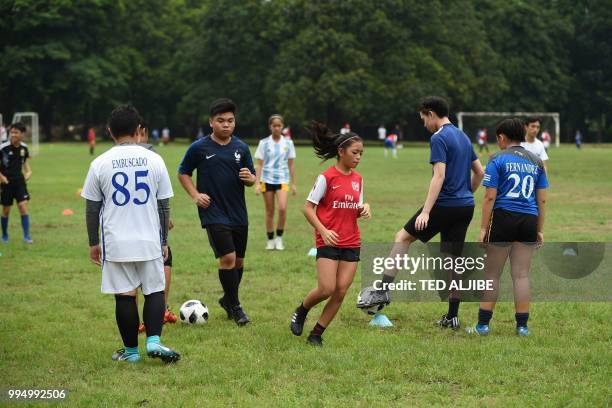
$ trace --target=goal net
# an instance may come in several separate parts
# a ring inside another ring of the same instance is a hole
[[[28,144],[30,152],[34,156],[38,155],[39,149],[39,127],[38,114],[34,112],[18,112],[14,114],[14,115],[11,123],[22,122],[26,127],[26,134],[24,138],[24,143]]]
[[[484,128],[488,131],[488,135],[495,135],[495,128],[498,122],[505,118],[519,117],[523,118],[528,117],[538,117],[541,121],[541,128],[538,137],[541,138],[542,133],[547,131],[554,141],[556,147],[559,147],[560,141],[560,120],[559,113],[555,112],[457,112],[458,127],[464,131],[472,140],[476,141],[476,136],[479,130]]]

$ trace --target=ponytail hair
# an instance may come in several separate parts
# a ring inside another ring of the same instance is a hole
[[[316,121],[312,121],[306,128],[312,139],[313,146],[315,151],[315,155],[325,161],[334,157],[338,158],[338,148],[347,148],[355,142],[362,142],[362,138],[354,132],[349,132],[343,135],[338,133],[334,133],[325,125]]]

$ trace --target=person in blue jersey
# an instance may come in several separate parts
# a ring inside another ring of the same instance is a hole
[[[266,250],[284,250],[283,235],[286,219],[288,195],[290,183],[293,196],[297,194],[294,160],[296,156],[295,148],[292,140],[283,137],[281,133],[284,125],[284,121],[281,115],[275,114],[269,118],[268,123],[271,135],[260,141],[255,153],[256,165],[256,184],[255,191],[257,195],[263,193],[265,208],[265,220],[267,235],[267,241]],[[276,238],[274,238],[274,229],[275,195],[278,203],[278,215],[276,231]]]
[[[427,242],[439,233],[442,243],[441,247],[442,251],[456,257],[461,256],[467,230],[473,216],[474,204],[473,192],[477,189],[484,175],[482,166],[476,155],[469,137],[449,121],[449,103],[441,97],[431,96],[422,99],[419,110],[419,114],[427,130],[433,133],[430,142],[430,163],[433,167],[433,173],[426,199],[424,204],[395,236],[395,243],[393,251],[406,253],[410,244],[417,240]],[[449,295],[448,312],[437,322],[440,327],[456,329],[460,326],[458,315],[460,300],[458,291],[452,290]],[[397,269],[385,271],[383,278],[383,290],[387,290],[397,274]],[[461,276],[451,271],[450,278],[458,281]]]
[[[188,149],[178,169],[180,183],[197,206],[201,225],[207,232],[209,242],[219,263],[219,279],[225,294],[219,299],[219,303],[225,310],[229,319],[234,319],[237,325],[242,326],[251,321],[239,302],[239,288],[242,278],[248,235],[248,217],[244,194],[246,186],[252,186],[255,182],[256,178],[251,155],[247,144],[234,135],[236,106],[231,100],[224,98],[213,101],[210,107],[209,123],[213,133],[193,143]],[[197,186],[193,184],[192,175],[197,169]]]
[[[489,325],[496,302],[500,276],[503,270],[506,260],[510,258],[515,304],[516,331],[518,335],[529,335],[528,325],[530,292],[528,275],[534,248],[541,246],[544,240],[543,230],[545,217],[546,191],[548,183],[543,161],[520,145],[525,139],[525,130],[522,120],[516,119],[504,119],[498,126],[496,132],[498,145],[502,150],[493,155],[486,168],[483,184],[486,187],[479,240],[487,244],[485,270],[485,279],[493,281],[493,290],[484,292],[481,301],[475,333],[485,335],[489,333]]]

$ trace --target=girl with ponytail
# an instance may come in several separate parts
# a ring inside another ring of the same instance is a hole
[[[334,134],[325,125],[313,121],[307,129],[312,138],[315,154],[324,161],[335,158],[337,163],[319,175],[308,197],[303,210],[305,217],[314,228],[317,251],[317,287],[310,291],[293,314],[290,329],[294,335],[300,336],[309,310],[320,302],[327,300],[319,319],[307,338],[308,343],[322,347],[322,335],[337,313],[354,278],[360,253],[360,232],[357,223],[359,217],[367,219],[371,216],[369,204],[363,202],[363,178],[354,170],[360,162],[363,152],[363,140],[356,133]]]

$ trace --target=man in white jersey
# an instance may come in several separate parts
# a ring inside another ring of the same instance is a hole
[[[161,359],[167,363],[179,361],[181,355],[160,342],[165,307],[164,294],[165,279],[163,263],[168,253],[169,200],[173,193],[166,166],[160,155],[138,145],[138,127],[142,120],[137,110],[130,105],[117,107],[111,114],[108,123],[108,130],[117,144],[92,162],[81,194],[86,200],[86,218],[90,249],[90,261],[102,266],[102,293],[115,294],[116,306],[116,321],[125,347],[114,353],[113,360],[118,361],[138,362],[140,358],[138,347],[139,316],[136,301],[136,289],[140,287],[145,298],[143,316],[147,334],[147,356]],[[102,243],[99,238],[100,222]]]
[[[547,164],[548,156],[544,145],[537,137],[541,126],[541,122],[539,118],[535,117],[529,117],[524,120],[526,132],[525,137],[525,141],[521,142],[521,146],[532,153],[536,155],[544,164],[544,169],[547,173]]]

